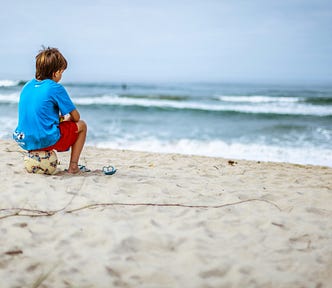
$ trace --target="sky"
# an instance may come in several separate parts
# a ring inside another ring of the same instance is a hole
[[[59,48],[68,61],[69,65],[63,76],[64,81],[80,82],[147,81],[185,82],[190,81],[215,82],[313,82],[332,83],[332,1],[328,0],[158,0],[89,0],[36,0],[32,1],[20,0],[1,1],[0,18],[0,79],[27,80],[34,77],[35,57],[42,45]]]

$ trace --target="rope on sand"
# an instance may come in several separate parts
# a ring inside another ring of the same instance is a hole
[[[165,207],[180,207],[187,208],[208,209],[212,208],[213,209],[221,208],[238,205],[244,203],[258,201],[267,203],[275,207],[280,211],[282,211],[278,205],[271,201],[265,199],[253,198],[235,202],[218,205],[193,205],[174,203],[123,203],[119,202],[107,203],[98,203],[86,205],[78,208],[66,210],[66,209],[72,201],[72,199],[64,208],[57,210],[49,210],[51,211],[34,209],[20,208],[10,208],[0,209],[0,212],[14,212],[0,217],[0,219],[11,217],[19,216],[24,217],[49,217],[62,212],[66,214],[73,213],[84,210],[89,209],[93,209],[101,207],[124,206],[142,206]]]

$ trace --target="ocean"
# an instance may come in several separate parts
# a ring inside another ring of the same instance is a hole
[[[332,85],[292,85],[229,83],[70,83],[62,82],[81,114],[81,118],[88,122],[88,132],[87,145],[120,149],[127,149],[152,152],[189,154],[261,161],[271,161],[332,166]],[[17,122],[17,109],[20,91],[25,81],[0,80],[0,139],[10,139]]]

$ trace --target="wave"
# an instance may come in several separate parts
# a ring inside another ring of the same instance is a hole
[[[332,97],[310,97],[305,99],[302,101],[309,104],[318,105],[332,105]]]
[[[229,158],[262,161],[285,162],[301,164],[306,164],[332,166],[332,150],[313,147],[283,147],[264,144],[231,143],[227,143],[221,140],[214,140],[210,141],[186,139],[182,139],[175,141],[163,141],[151,138],[143,140],[130,141],[122,139],[115,139],[111,142],[101,142],[87,143],[101,148],[124,149],[161,153],[174,153]]]
[[[328,105],[313,105],[309,103],[299,102],[286,102],[288,103],[272,102],[244,103],[234,103],[230,102],[226,103],[221,102],[219,103],[206,103],[198,101],[189,101],[184,99],[172,100],[166,98],[162,99],[129,97],[122,97],[115,95],[102,95],[104,96],[90,97],[72,97],[73,101],[76,105],[87,106],[127,106],[149,109],[159,109],[163,110],[167,109],[178,110],[190,110],[200,112],[216,112],[256,114],[294,115],[299,115],[318,116],[322,117],[327,116],[332,116],[332,107]],[[0,104],[17,104],[19,100],[19,92],[7,94],[0,94]]]
[[[137,99],[146,99],[163,100],[167,100],[182,101],[186,101],[190,99],[190,97],[188,96],[175,95],[159,94],[152,94],[148,95],[140,94],[121,94],[121,97]]]
[[[220,96],[216,99],[218,99],[223,102],[247,103],[284,103],[282,102],[288,103],[292,103],[299,102],[301,99],[297,97],[276,97],[259,95],[255,95],[253,96]]]
[[[8,87],[23,86],[26,82],[27,81],[19,80],[0,80],[0,87]]]
[[[156,99],[138,98],[122,97],[115,95],[105,95],[97,97],[89,97],[73,98],[74,103],[78,105],[100,105],[123,106],[135,106],[145,108],[172,109],[183,110],[192,110],[210,112],[235,112],[240,113],[263,114],[299,115],[326,116],[332,116],[332,109],[331,107],[315,105],[307,105],[304,103],[285,103],[275,103],[275,105],[266,105],[271,103],[255,103],[258,105],[251,105],[251,103],[245,104],[246,103],[237,104],[227,103],[227,105],[220,103],[209,104],[200,102],[188,101],[164,100]]]
[[[222,102],[229,103],[250,103],[254,104],[261,103],[304,103],[316,105],[332,105],[332,96],[320,97],[305,97],[289,96],[281,97],[271,96],[259,95],[256,95],[252,96],[218,96],[216,99]]]
[[[4,139],[9,140],[7,139],[12,139],[12,135],[14,128],[17,124],[17,118],[10,115],[4,115],[2,114],[0,118],[0,139]]]
[[[18,92],[16,93],[4,94],[0,94],[0,104],[17,104],[19,101],[19,94]]]
[[[17,86],[19,83],[19,81],[7,80],[0,80],[0,87],[10,87]]]

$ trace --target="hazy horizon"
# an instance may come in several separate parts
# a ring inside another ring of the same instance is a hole
[[[68,68],[64,74],[62,82],[174,82],[272,83],[332,84],[332,79],[332,4],[328,1],[264,1],[260,0],[248,1],[239,0],[230,2],[213,0],[153,1],[149,0],[129,1],[68,1],[60,0],[56,2],[38,0],[31,3],[21,0],[2,3],[0,14],[2,42],[0,54],[0,79],[21,80],[28,80],[34,77],[34,58],[43,45],[59,48],[69,62]]]

